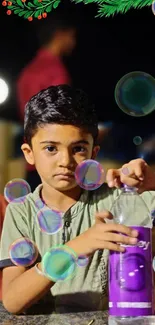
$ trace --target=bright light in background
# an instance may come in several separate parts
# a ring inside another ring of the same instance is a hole
[[[8,96],[9,90],[7,83],[1,78],[0,79],[0,104],[1,104],[6,100]]]

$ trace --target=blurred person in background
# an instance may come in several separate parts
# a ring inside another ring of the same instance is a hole
[[[18,79],[17,84],[17,99],[19,107],[20,113],[20,117],[23,124],[24,117],[24,113],[25,105],[30,99],[34,95],[39,92],[43,89],[53,86],[63,84],[71,84],[71,79],[66,67],[63,62],[63,57],[71,54],[74,49],[76,45],[77,31],[77,26],[73,17],[72,21],[69,15],[56,13],[47,18],[43,21],[37,22],[36,28],[38,40],[39,40],[40,48],[36,55],[32,60],[22,71]],[[30,186],[32,191],[41,183],[40,178],[34,166],[28,165],[26,167],[26,179]]]

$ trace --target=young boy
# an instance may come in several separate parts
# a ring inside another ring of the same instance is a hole
[[[114,200],[118,195],[118,190],[110,188],[105,184],[98,189],[93,191],[82,190],[77,184],[73,176],[77,165],[87,159],[95,159],[99,150],[96,141],[98,133],[98,124],[95,111],[84,92],[62,84],[62,86],[54,86],[42,91],[31,98],[26,107],[24,128],[25,132],[25,142],[22,146],[22,150],[28,163],[35,166],[40,176],[42,183],[34,192],[28,195],[24,203],[10,203],[7,209],[2,235],[1,248],[1,264],[3,268],[3,304],[9,312],[17,314],[22,312],[43,298],[43,302],[51,305],[51,313],[54,308],[57,312],[87,310],[100,310],[107,309],[107,272],[108,250],[120,251],[124,249],[117,243],[136,243],[138,234],[126,226],[113,224],[107,220],[113,218],[109,211]],[[66,244],[77,254],[90,257],[88,265],[79,268],[75,275],[65,281],[52,282],[49,278],[41,274],[42,270],[41,260],[45,253],[54,246]],[[140,192],[155,189],[155,176],[152,170],[142,159],[132,161],[127,165],[130,171],[129,175],[125,175],[119,170],[110,170],[107,174],[107,180],[110,187],[119,187],[121,182],[138,187]],[[39,253],[39,263],[28,268],[13,265],[9,258],[9,246],[20,237],[30,238],[37,245]],[[53,236],[41,231],[36,216],[43,201],[46,205],[46,209],[55,209],[62,212],[63,228]],[[154,208],[154,192],[146,192],[142,195],[150,210]]]

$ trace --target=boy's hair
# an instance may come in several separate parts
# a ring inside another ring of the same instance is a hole
[[[47,45],[54,37],[56,32],[59,31],[67,31],[71,29],[75,29],[78,30],[78,26],[76,17],[73,14],[74,18],[74,20],[69,13],[63,12],[54,13],[56,12],[53,13],[43,21],[41,23],[38,21],[35,22],[35,28],[36,34],[39,44],[40,47]]]
[[[98,135],[98,122],[96,113],[94,107],[85,92],[79,89],[75,89],[67,85],[60,85],[56,86],[52,86],[48,88],[41,91],[30,99],[30,100],[26,105],[25,110],[24,129],[25,141],[31,146],[31,140],[37,131],[38,128],[43,126],[47,124],[52,124],[71,125],[76,126],[85,130],[92,135],[95,145]]]

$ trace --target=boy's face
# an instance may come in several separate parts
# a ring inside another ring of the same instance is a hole
[[[95,159],[99,150],[99,146],[93,147],[93,139],[92,135],[81,129],[71,125],[48,124],[43,127],[38,129],[38,130],[32,139],[32,150],[28,144],[22,144],[22,150],[28,163],[32,165],[35,164],[37,170],[41,178],[43,185],[47,184],[52,187],[62,192],[69,190],[77,186],[74,176],[75,170],[78,164],[87,159]]]

